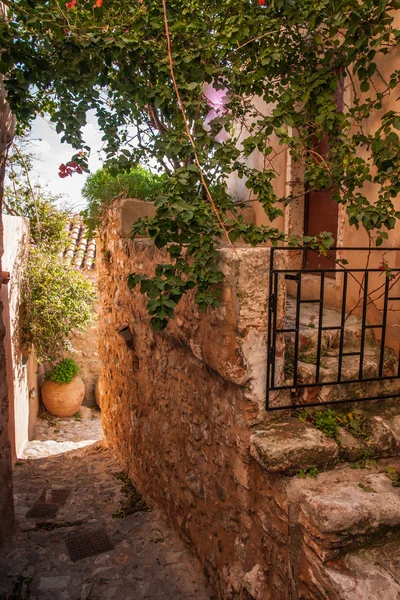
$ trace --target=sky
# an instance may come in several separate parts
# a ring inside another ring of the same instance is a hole
[[[77,211],[85,207],[85,202],[81,195],[81,191],[88,174],[76,174],[62,179],[57,175],[60,164],[68,162],[76,151],[69,145],[61,142],[62,134],[58,135],[53,124],[41,117],[37,117],[33,124],[30,136],[32,143],[28,151],[32,152],[36,157],[33,161],[33,170],[31,174],[31,180],[47,187],[50,192],[56,195],[62,194],[70,207]],[[99,153],[102,146],[101,135],[98,129],[95,117],[89,114],[88,122],[83,131],[86,144],[92,149],[89,161],[89,166],[91,173],[101,167],[101,160]]]

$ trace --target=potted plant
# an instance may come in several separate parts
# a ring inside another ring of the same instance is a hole
[[[74,415],[79,409],[84,398],[85,388],[83,380],[79,377],[80,369],[74,360],[70,358],[65,358],[57,363],[53,369],[45,375],[45,380],[41,390],[42,396],[42,400],[47,410],[53,415],[61,417],[69,417]]]

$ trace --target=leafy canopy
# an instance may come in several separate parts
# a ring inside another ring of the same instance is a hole
[[[85,168],[87,147],[81,133],[89,110],[94,110],[103,133],[108,168],[117,173],[139,163],[156,164],[167,176],[164,192],[156,199],[157,215],[135,225],[134,232],[148,233],[158,247],[166,247],[172,261],[159,266],[153,279],[132,274],[130,283],[149,295],[148,308],[155,328],[163,328],[183,293],[195,287],[195,301],[204,309],[218,302],[218,286],[223,276],[217,265],[217,247],[227,232],[232,243],[240,237],[252,245],[267,242],[307,243],[324,251],[334,241],[326,232],[315,238],[289,239],[272,224],[292,196],[278,197],[273,187],[279,153],[287,146],[293,160],[300,163],[306,185],[312,189],[333,188],[335,201],[345,204],[350,224],[377,233],[379,244],[400,217],[392,201],[400,190],[398,175],[400,165],[399,112],[382,110],[386,97],[398,93],[400,73],[395,64],[389,74],[380,73],[376,60],[398,44],[400,34],[392,22],[399,0],[267,0],[263,3],[256,0],[106,0],[93,4],[91,0],[61,1],[7,0],[10,22],[1,24],[1,72],[7,75],[8,97],[21,125],[27,123],[40,111],[48,110],[64,139],[83,152],[72,158]],[[227,179],[232,173],[245,178],[249,193],[260,201],[272,225],[260,226],[245,223],[240,213],[241,205],[234,202],[228,191]],[[264,171],[249,167],[248,158],[257,149],[264,156]],[[351,101],[340,106],[334,93],[343,82]],[[329,135],[330,153],[324,157],[317,153],[318,141]],[[205,84],[224,94],[224,104],[213,104]],[[371,202],[363,192],[364,184],[374,184],[375,196]],[[375,114],[377,121],[376,132],[365,127],[365,120]],[[261,110],[254,101],[258,98],[265,102]],[[275,138],[282,148],[272,143]]]

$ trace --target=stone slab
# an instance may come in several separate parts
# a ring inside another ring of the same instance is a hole
[[[297,506],[297,524],[302,528],[305,543],[324,561],[339,555],[346,548],[358,548],[386,539],[387,535],[400,534],[400,489],[393,487],[390,480],[378,465],[376,468],[364,469],[352,469],[347,467],[320,474],[315,480],[308,478],[303,480],[297,479],[293,480],[288,488],[288,500],[293,507]],[[294,509],[292,514],[296,514]]]
[[[396,541],[380,547],[360,551],[346,556],[344,560],[342,569],[327,568],[325,574],[330,583],[335,589],[342,600],[398,600],[400,596],[400,543]]]
[[[153,203],[135,199],[126,199],[121,202],[121,218],[120,233],[122,238],[130,238],[133,224],[140,218],[151,217],[155,216],[156,210]],[[140,238],[144,236],[136,236]]]
[[[295,474],[301,469],[305,470],[315,466],[319,469],[333,466],[338,461],[339,450],[337,444],[318,430],[307,426],[298,420],[294,419],[281,423],[276,423],[267,429],[256,432],[251,437],[251,454],[263,467],[272,472],[284,472],[288,474]]]

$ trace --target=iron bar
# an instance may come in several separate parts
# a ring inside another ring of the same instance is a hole
[[[383,374],[384,361],[385,347],[386,331],[387,321],[388,301],[389,289],[389,279],[390,278],[386,277],[384,297],[383,316],[382,324],[381,341],[380,349],[379,372],[380,378]]]
[[[342,378],[343,353],[344,341],[344,335],[346,316],[347,292],[347,285],[348,281],[347,280],[348,274],[345,270],[344,274],[342,294],[342,306],[341,319],[340,334],[339,351],[338,374],[338,381],[340,382]]]
[[[273,325],[272,323],[273,329],[273,344],[272,359],[271,382],[271,386],[273,389],[275,382],[275,360],[276,338],[277,309],[278,297],[278,286],[279,284],[278,275],[275,271],[274,275],[273,288],[274,288],[273,307],[273,313],[272,317]]]
[[[321,272],[320,279],[320,301],[319,305],[318,326],[317,354],[316,359],[316,383],[318,383],[320,376],[321,358],[322,336],[323,318],[324,296],[324,290],[325,274]]]
[[[296,319],[295,324],[296,330],[295,334],[294,357],[293,361],[294,365],[293,378],[293,385],[296,385],[297,381],[298,367],[299,345],[300,320],[300,315],[301,305],[300,301],[301,295],[301,275],[298,281],[296,301]]]
[[[271,411],[285,410],[292,409],[305,409],[311,407],[320,407],[326,405],[334,405],[355,403],[367,401],[382,400],[389,399],[400,398],[400,393],[392,393],[394,394],[387,395],[371,396],[360,399],[361,398],[354,398],[338,400],[333,401],[325,403],[320,402],[316,402],[304,404],[291,405],[275,406],[268,409]]]
[[[295,385],[288,385],[276,386],[272,389],[275,391],[282,390],[290,390],[298,388],[303,388],[328,386],[360,383],[360,381],[357,377],[357,379],[353,379],[343,380],[340,382],[336,380],[330,381],[325,381],[317,383],[305,383],[307,384],[298,383],[294,386]],[[386,376],[370,378],[366,378],[362,380],[362,383],[366,383],[378,381],[389,381],[398,379],[396,375]]]
[[[318,273],[317,274],[324,272],[325,273],[332,273],[333,269],[278,269],[273,272],[281,274],[291,273],[308,274]],[[350,269],[346,268],[343,272],[354,273],[365,273],[367,270],[360,268],[352,268]],[[378,268],[369,268],[367,272],[374,273],[378,273],[382,274],[383,273],[382,269]],[[391,273],[400,272],[400,268],[390,268]]]
[[[331,251],[368,251],[366,252],[374,251],[383,252],[398,251],[400,248],[384,248],[380,247],[376,248],[370,248],[354,246],[355,247],[333,247],[333,246],[328,249]],[[287,246],[285,247],[273,248],[274,250],[285,251],[295,251],[293,250],[301,251],[305,251],[309,250],[322,254],[314,250],[306,247],[298,246]]]
[[[363,370],[364,358],[365,340],[365,336],[366,328],[365,330],[367,312],[368,300],[368,282],[369,272],[365,270],[364,279],[363,309],[362,312],[361,335],[360,346],[360,352],[359,375],[359,379],[363,381]]]
[[[267,366],[266,389],[266,410],[270,409],[269,397],[270,391],[270,378],[271,368],[274,368],[274,361],[270,361],[270,352],[272,340],[272,334],[271,309],[268,314],[268,324],[267,347],[268,350],[267,355]],[[274,249],[272,246],[270,254],[269,277],[269,299],[271,299],[273,292],[273,280],[272,276],[274,264]]]

